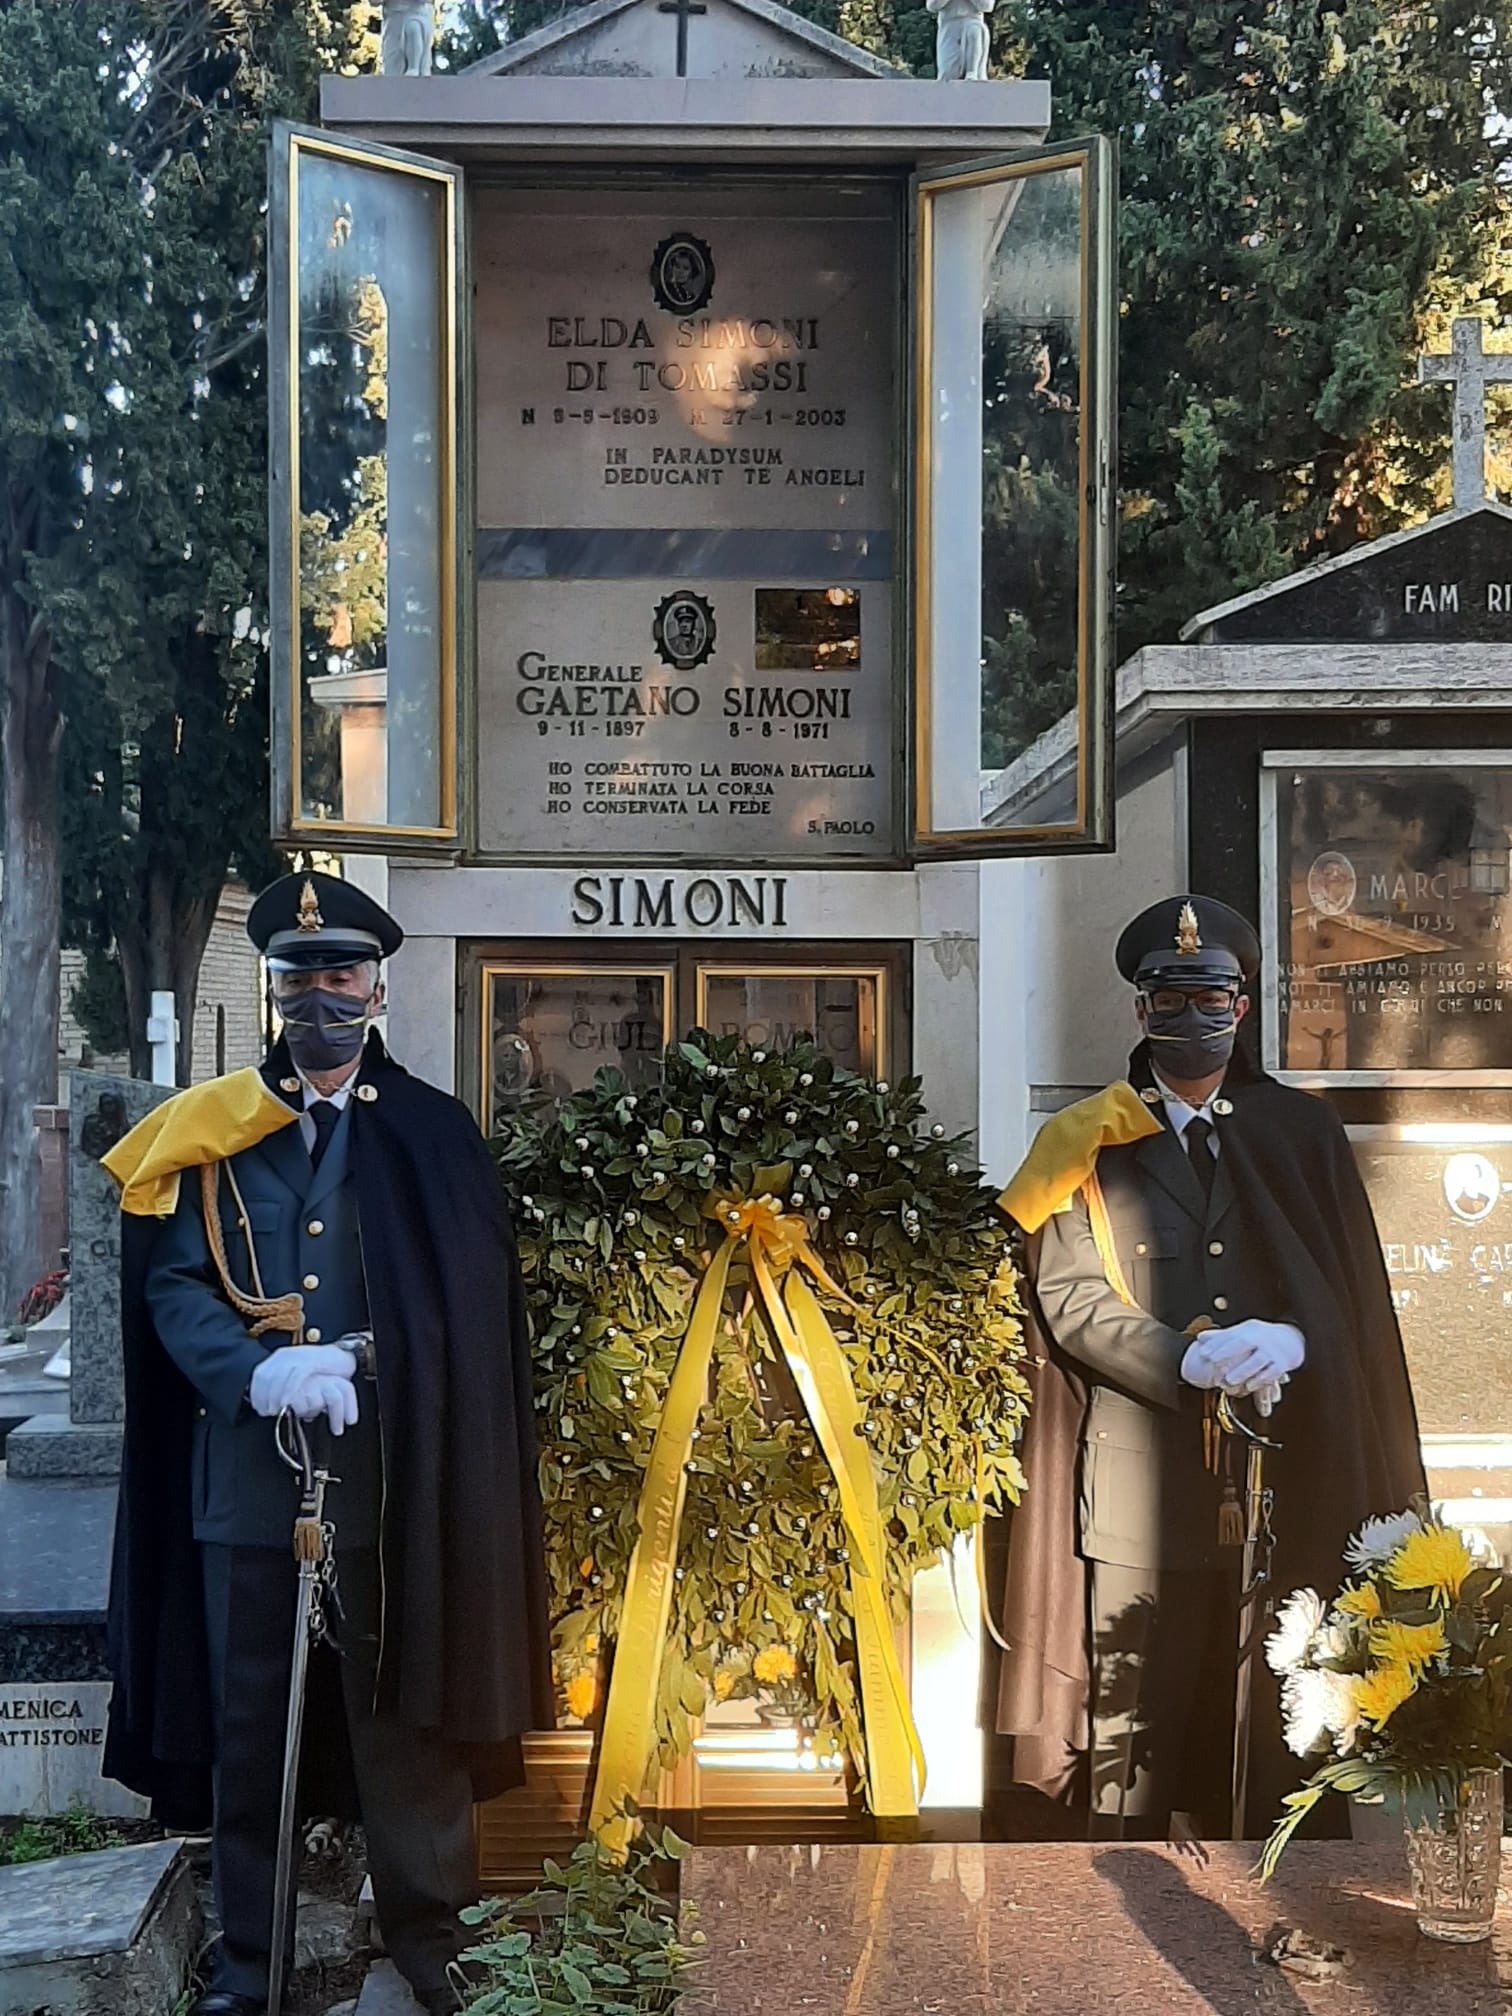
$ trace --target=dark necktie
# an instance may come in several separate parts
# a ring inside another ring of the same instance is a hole
[[[1213,1187],[1215,1168],[1211,1124],[1200,1116],[1195,1116],[1188,1123],[1183,1137],[1186,1149],[1206,1201],[1210,1201]]]
[[[320,1100],[311,1104],[307,1110],[315,1129],[315,1140],[310,1152],[312,1164],[318,1169],[340,1118],[339,1109],[328,1100]]]

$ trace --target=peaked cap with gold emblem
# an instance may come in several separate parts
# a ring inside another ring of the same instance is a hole
[[[1168,897],[1146,909],[1125,928],[1117,943],[1115,958],[1122,977],[1144,990],[1156,986],[1196,987],[1248,983],[1260,968],[1261,949],[1254,927],[1238,912],[1218,900],[1198,895]]]
[[[274,971],[337,969],[391,956],[403,943],[404,931],[382,906],[354,885],[317,871],[284,876],[264,890],[252,905],[247,921],[248,935]]]

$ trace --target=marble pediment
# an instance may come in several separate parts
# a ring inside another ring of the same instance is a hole
[[[588,4],[469,68],[468,76],[616,77],[765,78],[894,78],[905,73],[847,41],[820,28],[771,0],[687,0],[685,72],[678,72],[678,0],[590,0]]]

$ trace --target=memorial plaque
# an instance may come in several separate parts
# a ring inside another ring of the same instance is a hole
[[[723,856],[824,861],[895,854],[892,605],[896,220],[887,195],[689,190],[673,211],[665,193],[479,194],[475,233],[478,292],[479,845],[485,853],[693,859]]]
[[[1356,1142],[1355,1153],[1377,1220],[1393,1297],[1403,1334],[1422,1430],[1427,1435],[1512,1435],[1512,1360],[1505,1346],[1512,1324],[1512,1144],[1385,1142]]]
[[[1275,1027],[1268,1034],[1272,1063],[1282,1069],[1318,1073],[1491,1071],[1512,1075],[1512,923],[1508,907],[1512,766],[1469,759],[1392,766],[1375,759],[1356,765],[1339,756],[1321,764],[1275,772],[1274,942],[1279,948]]]
[[[105,1816],[146,1818],[147,1802],[100,1774],[110,1690],[109,1682],[68,1680],[33,1683],[0,1683],[0,1813],[11,1815],[62,1815],[78,1809]]]

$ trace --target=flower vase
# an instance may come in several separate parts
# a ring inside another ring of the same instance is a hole
[[[805,1710],[759,1699],[755,1703],[755,1711],[757,1718],[762,1725],[769,1728],[799,1730],[805,1726],[806,1717]]]
[[[1404,1830],[1413,1894],[1420,1930],[1428,1937],[1455,1943],[1473,1943],[1490,1937],[1497,1903],[1503,1814],[1503,1780],[1500,1768],[1472,1770],[1459,1780],[1455,1793],[1442,1799],[1436,1812],[1416,1821],[1404,1811]]]

